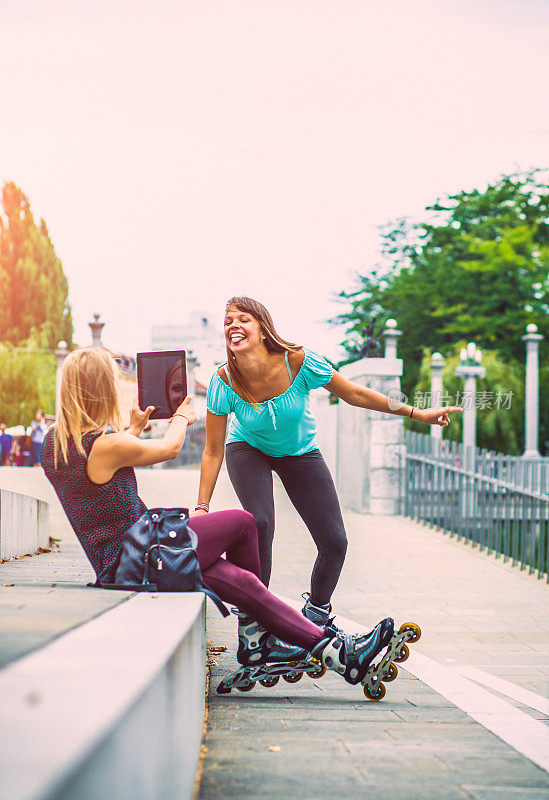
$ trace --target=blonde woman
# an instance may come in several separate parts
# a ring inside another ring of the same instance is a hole
[[[42,452],[43,467],[96,574],[98,583],[115,583],[125,534],[147,509],[138,494],[134,467],[151,465],[174,458],[183,444],[187,429],[196,419],[189,396],[176,410],[164,438],[141,440],[140,436],[154,407],[132,410],[129,431],[119,430],[118,367],[109,354],[98,348],[76,350],[66,358],[62,371],[60,412],[56,423],[46,434]],[[326,666],[339,672],[350,684],[362,681],[372,660],[390,643],[394,622],[388,618],[382,621],[368,634],[343,638],[334,630],[317,626],[270,593],[261,581],[256,524],[252,515],[243,510],[229,510],[193,518],[192,527],[198,538],[197,553],[204,583],[224,600],[237,606],[239,619],[238,661],[245,666],[288,660],[288,646],[281,647],[278,637],[293,645],[293,660],[304,659],[311,653]]]
[[[230,480],[243,507],[254,515],[258,529],[262,581],[268,586],[271,570],[274,516],[272,471],[278,474],[294,506],[309,529],[318,551],[311,577],[310,592],[304,594],[303,614],[318,624],[328,623],[332,609],[330,602],[344,563],[347,544],[346,533],[333,480],[315,441],[315,422],[309,405],[309,391],[322,386],[350,405],[403,416],[412,416],[427,425],[448,426],[449,414],[463,410],[458,407],[418,409],[404,405],[397,410],[392,409],[385,395],[353,383],[335,371],[325,359],[313,351],[283,339],[276,331],[271,315],[261,303],[249,297],[233,297],[227,303],[224,322],[227,362],[212,375],[207,395],[206,443],[202,461],[200,486],[195,515],[207,513],[222,462],[225,454]],[[227,433],[227,421],[230,414],[234,415]]]

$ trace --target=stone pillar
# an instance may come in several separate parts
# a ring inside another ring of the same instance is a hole
[[[522,458],[540,458],[538,447],[539,401],[539,342],[543,339],[542,335],[537,333],[537,325],[529,324],[526,329],[527,333],[521,339],[526,342],[526,366],[525,389],[525,451]]]
[[[60,407],[60,399],[61,377],[62,369],[64,361],[69,352],[65,341],[60,341],[58,344],[58,348],[55,353],[57,361],[56,384],[56,407],[55,411],[57,419]]]
[[[394,514],[398,512],[399,474],[403,452],[403,417],[392,414],[353,407],[340,400],[337,409],[337,488],[342,505],[355,511],[379,514]],[[345,377],[361,386],[365,386],[389,396],[395,408],[406,401],[400,390],[400,378],[402,374],[402,360],[396,357],[396,342],[401,333],[396,328],[396,322],[390,319],[383,334],[385,341],[385,358],[365,358],[343,367],[339,370]]]
[[[442,375],[443,369],[446,363],[440,353],[436,352],[432,354],[431,363],[431,401],[429,405],[432,407],[438,407],[442,405],[443,389]],[[442,428],[438,425],[430,425],[430,434],[433,439],[442,440]]]
[[[95,321],[88,323],[92,333],[92,347],[101,347],[102,345],[101,340],[102,330],[105,324],[105,323],[99,321],[100,319],[100,314],[94,314],[94,320]]]
[[[401,331],[397,330],[397,323],[393,318],[386,321],[386,327],[382,334],[385,341],[385,359],[397,359],[397,349],[398,337],[402,335]]]
[[[316,439],[320,450],[335,482],[337,483],[337,428],[338,404],[330,404],[330,396],[324,388],[314,389],[310,394],[311,407],[316,423]]]

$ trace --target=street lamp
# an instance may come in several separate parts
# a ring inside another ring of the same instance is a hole
[[[466,348],[462,348],[460,352],[460,357],[461,365],[466,366],[476,366],[481,364],[482,354],[480,348],[477,348],[474,342],[469,342]]]
[[[481,351],[474,342],[470,342],[460,351],[460,364],[456,369],[456,376],[465,378],[463,413],[463,443],[465,447],[466,459],[472,464],[474,460],[474,448],[476,444],[476,378],[485,378],[485,368],[481,366],[482,355]],[[470,451],[470,455],[467,459],[467,451]]]
[[[57,419],[60,407],[60,399],[61,377],[63,364],[65,359],[69,354],[69,350],[65,341],[60,341],[55,352],[57,362],[56,379],[56,406],[55,410]]]
[[[101,340],[102,329],[105,327],[105,323],[100,321],[100,314],[97,313],[93,315],[94,319],[93,322],[89,322],[88,324],[92,332],[92,347],[102,347]]]

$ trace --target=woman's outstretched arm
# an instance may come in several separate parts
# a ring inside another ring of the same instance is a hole
[[[207,410],[206,423],[206,441],[201,463],[201,469],[199,490],[197,504],[209,504],[215,487],[224,456],[224,449],[227,421],[227,415],[216,415]],[[195,515],[207,513],[205,509],[194,512]]]
[[[138,439],[139,435],[147,423],[154,407],[150,406],[143,413],[136,405],[132,410],[128,431],[100,436],[94,444],[88,460],[87,472],[90,479],[96,483],[106,483],[118,469],[124,467],[147,466],[176,458],[184,442],[188,425],[196,421],[196,415],[191,404],[191,398],[187,397],[177,409],[164,436],[158,439]]]
[[[449,414],[464,411],[461,407],[451,406],[421,409],[392,400],[385,395],[372,389],[360,386],[345,378],[335,371],[332,378],[325,388],[348,404],[353,406],[370,409],[399,416],[410,416],[413,408],[413,418],[428,425],[433,425],[445,426],[449,424]]]

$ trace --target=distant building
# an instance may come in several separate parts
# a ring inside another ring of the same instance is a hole
[[[225,348],[223,332],[216,328],[211,319],[199,312],[191,311],[188,323],[177,325],[160,325],[151,327],[151,350],[160,350],[184,349],[188,354],[192,354],[197,360],[199,366],[204,363],[223,363],[225,359]]]
[[[206,415],[205,397],[210,377],[215,368],[226,361],[226,352],[223,332],[214,326],[210,318],[196,310],[189,313],[189,321],[185,324],[176,325],[168,324],[151,327],[151,350],[185,350],[187,355],[187,369],[189,384],[189,390],[194,394],[194,407],[199,418]]]

